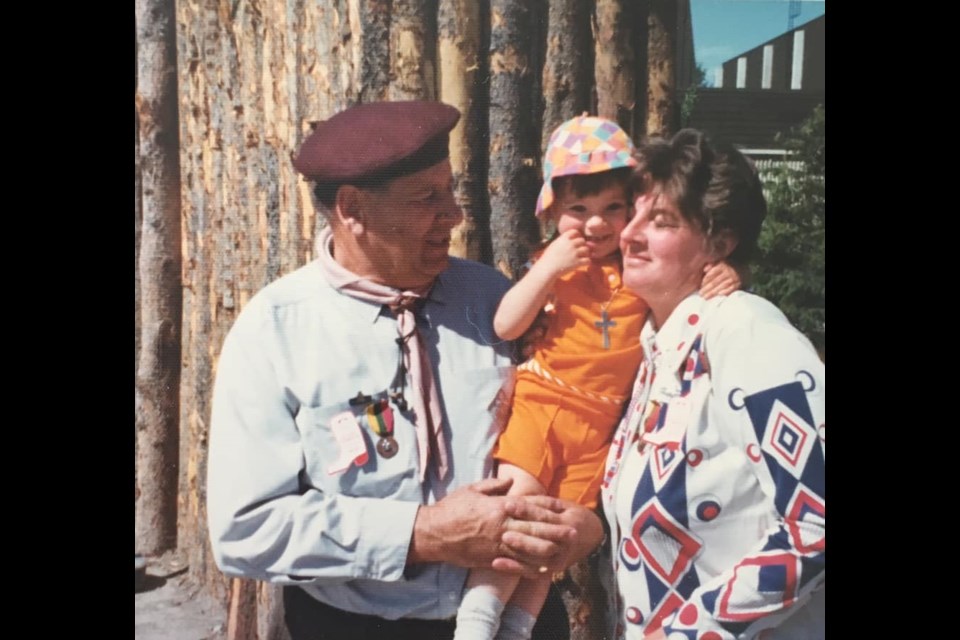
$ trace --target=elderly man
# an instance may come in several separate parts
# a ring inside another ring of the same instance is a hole
[[[491,450],[509,409],[513,378],[513,345],[496,339],[491,318],[509,281],[488,266],[448,257],[451,230],[463,219],[452,193],[452,174],[448,159],[448,135],[460,116],[455,108],[432,102],[385,102],[355,106],[319,124],[301,148],[293,164],[313,184],[314,202],[328,224],[317,240],[317,259],[262,289],[244,308],[223,344],[214,392],[208,482],[209,525],[215,560],[226,574],[290,585],[284,589],[285,617],[292,638],[450,638],[468,568],[484,566],[530,575],[563,568],[587,554],[602,538],[600,521],[591,511],[550,498],[506,498],[509,481],[491,480]]]

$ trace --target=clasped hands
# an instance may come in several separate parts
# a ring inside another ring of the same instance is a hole
[[[491,567],[500,571],[534,577],[550,572],[561,571],[589,554],[602,541],[603,533],[599,518],[593,511],[570,502],[546,496],[506,496],[511,480],[494,478],[481,481],[455,491],[433,505],[421,506],[416,517],[407,563],[430,562],[445,562],[468,568]]]

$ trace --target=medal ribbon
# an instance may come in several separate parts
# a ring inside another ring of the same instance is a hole
[[[321,231],[316,244],[319,265],[324,276],[331,285],[342,293],[358,299],[385,305],[393,311],[396,318],[399,337],[400,363],[404,383],[407,370],[411,376],[413,395],[413,419],[416,431],[419,457],[419,477],[421,482],[425,481],[429,464],[433,464],[440,480],[444,480],[449,472],[449,465],[446,440],[443,429],[443,415],[430,359],[416,325],[416,315],[413,308],[417,301],[422,301],[428,293],[430,285],[421,289],[401,291],[352,273],[337,263],[332,254],[332,233],[329,226]],[[402,412],[405,401],[401,387],[398,403]]]
[[[367,406],[365,410],[365,417],[370,427],[376,435],[383,438],[392,436],[394,430],[393,415],[389,408],[389,404],[387,399],[382,399]]]

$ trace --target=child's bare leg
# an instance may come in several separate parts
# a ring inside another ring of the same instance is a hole
[[[520,582],[520,577],[496,571],[490,568],[472,569],[467,580],[463,599],[458,612],[454,640],[493,640],[500,623],[500,617],[506,603],[510,602]],[[498,470],[497,476],[501,478],[513,478],[513,484],[508,495],[537,495],[545,493],[545,489],[534,476],[516,466],[501,463]],[[539,605],[532,615],[536,616],[547,594],[545,590]]]
[[[501,617],[501,624],[494,640],[526,640],[530,638],[538,616],[546,600],[552,579],[548,573],[542,576],[534,579],[522,578],[519,582]]]

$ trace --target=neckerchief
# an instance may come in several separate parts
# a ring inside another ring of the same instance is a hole
[[[354,274],[335,261],[332,254],[332,232],[329,226],[322,230],[317,242],[319,265],[329,284],[342,293],[358,299],[387,305],[396,318],[404,366],[410,373],[413,384],[413,397],[414,421],[417,435],[420,465],[419,474],[421,482],[425,479],[429,459],[433,454],[438,476],[442,481],[448,470],[447,449],[442,424],[443,418],[431,362],[416,325],[415,306],[425,300],[433,283],[423,288],[402,291]]]

